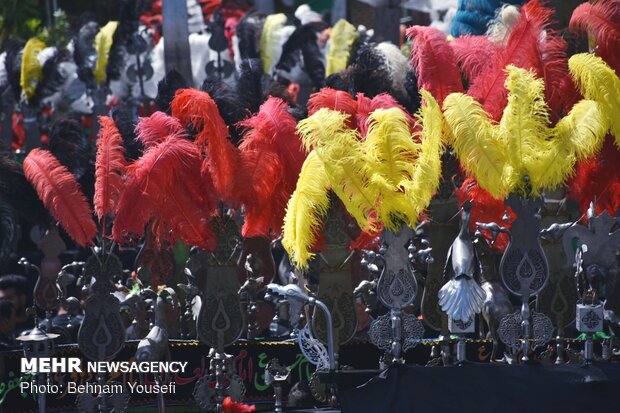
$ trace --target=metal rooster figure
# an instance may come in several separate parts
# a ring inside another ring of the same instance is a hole
[[[444,286],[440,289],[438,294],[440,307],[449,316],[449,331],[459,334],[459,340],[457,346],[457,360],[460,364],[465,361],[465,342],[462,333],[472,333],[475,329],[474,315],[480,313],[485,302],[486,292],[479,286],[481,271],[481,266],[469,232],[470,212],[473,205],[471,201],[465,201],[461,208],[461,226],[460,231],[449,250],[444,270]]]
[[[461,220],[461,228],[449,251],[444,271],[444,285],[439,292],[439,304],[444,312],[449,316],[452,322],[458,325],[460,330],[472,324],[474,315],[480,312],[486,295],[485,291],[478,285],[481,269],[480,264],[469,233],[470,212],[472,207],[471,201],[467,201],[462,205]]]

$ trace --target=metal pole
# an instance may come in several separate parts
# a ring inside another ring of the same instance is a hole
[[[163,12],[164,55],[166,72],[175,69],[180,73],[188,84],[193,84],[193,80],[191,68],[191,56],[188,38],[189,36],[187,6],[185,0],[163,0],[162,4]]]

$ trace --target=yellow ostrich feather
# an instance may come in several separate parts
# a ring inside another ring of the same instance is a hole
[[[573,107],[569,114],[560,120],[551,132],[552,138],[545,142],[545,146],[539,152],[528,167],[531,185],[534,194],[538,195],[543,188],[552,189],[562,184],[566,179],[572,175],[575,162],[582,159],[586,159],[593,156],[601,149],[608,126],[608,122],[596,101],[582,100]]]
[[[313,148],[322,163],[328,176],[332,189],[341,200],[348,211],[356,220],[361,229],[371,229],[372,225],[369,218],[376,203],[376,191],[372,186],[358,131],[346,128],[347,115],[324,108],[298,123],[298,133],[307,149]]]
[[[405,183],[411,180],[419,146],[413,141],[409,126],[409,120],[403,111],[397,108],[375,110],[367,119],[368,131],[363,147],[368,167],[371,172],[371,184],[376,190],[380,201],[377,207],[377,213],[386,228],[396,231],[402,226],[403,222],[410,223],[418,218],[404,191]]]
[[[508,160],[512,167],[513,174],[504,178],[508,181],[505,185],[511,187],[522,185],[523,177],[533,167],[532,162],[536,163],[537,154],[541,153],[545,147],[547,138],[550,134],[548,127],[549,121],[548,109],[544,99],[544,83],[542,79],[536,79],[533,73],[510,65],[505,68],[508,75],[504,85],[509,91],[507,104],[499,125],[499,137],[506,143]]]
[[[99,31],[95,37],[94,46],[97,52],[97,59],[93,74],[99,86],[100,86],[106,81],[106,72],[110,50],[112,46],[114,34],[118,26],[118,22],[114,21],[110,21],[103,27]]]
[[[322,226],[322,221],[329,209],[329,179],[321,161],[315,151],[311,151],[305,161],[300,173],[295,191],[289,200],[283,226],[283,236],[282,243],[291,258],[300,269],[308,268],[308,263],[314,256],[311,249]]]
[[[340,19],[334,26],[331,33],[329,41],[330,45],[329,51],[326,60],[326,76],[342,71],[347,67],[348,62],[352,48],[359,36],[359,34],[354,26],[344,19]]]
[[[37,57],[40,52],[45,48],[45,43],[37,38],[33,38],[29,39],[24,48],[21,66],[20,81],[20,85],[23,91],[27,101],[29,101],[34,95],[36,87],[42,76],[42,67]]]
[[[609,129],[614,136],[616,145],[620,148],[620,79],[612,68],[608,66],[604,60],[597,56],[587,53],[575,54],[570,58],[568,63],[570,72],[581,92],[586,99],[593,100],[599,103],[602,113],[610,122]]]
[[[418,123],[422,126],[421,137],[421,145],[411,181],[406,185],[406,191],[414,208],[416,221],[421,213],[427,208],[430,203],[433,196],[439,185],[441,177],[441,156],[444,148],[442,140],[443,130],[443,118],[440,106],[431,94],[423,88],[420,92],[423,99],[423,103],[416,115]],[[416,224],[414,222],[409,225],[412,227]]]
[[[287,18],[285,14],[281,13],[267,16],[262,31],[260,41],[260,57],[263,64],[264,72],[266,74],[270,74],[271,67],[276,62],[273,62],[274,58],[274,47],[280,47],[279,43],[280,39],[277,33],[279,29],[283,28],[286,24]]]
[[[461,93],[452,93],[445,98],[443,106],[445,122],[449,136],[448,141],[452,146],[460,160],[463,167],[469,174],[475,176],[480,186],[487,190],[494,198],[501,198],[508,194],[508,190],[503,179],[507,163],[507,144],[499,138],[497,129],[479,103],[469,96]]]

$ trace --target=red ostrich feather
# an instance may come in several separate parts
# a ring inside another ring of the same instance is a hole
[[[208,93],[194,89],[179,89],[171,103],[172,115],[180,120],[183,125],[191,124],[193,128],[197,131],[196,144],[206,155],[202,168],[209,173],[217,191],[223,200],[236,205],[240,204],[244,195],[244,185],[250,181],[242,175],[243,169],[238,167],[242,162],[239,149],[228,139],[229,135],[228,128],[221,116],[215,102]]]
[[[136,236],[141,237],[147,224],[152,217],[156,217],[159,223],[165,223],[177,238],[192,240],[192,245],[197,245],[207,249],[210,245],[209,240],[212,235],[202,223],[202,219],[207,217],[215,206],[214,191],[209,185],[210,180],[200,179],[201,161],[200,151],[191,141],[175,136],[171,136],[160,144],[148,149],[138,160],[128,167],[126,186],[119,201],[119,207],[113,229],[113,236],[116,241],[123,242]],[[197,243],[200,238],[205,243]],[[183,234],[181,228],[188,233]],[[158,234],[164,233],[161,229]]]
[[[123,176],[127,164],[124,155],[124,148],[122,144],[123,140],[112,118],[105,116],[99,116],[100,129],[97,144],[96,166],[95,177],[94,210],[99,219],[102,223],[103,231],[106,232],[106,220],[107,216],[115,212],[123,189]]]
[[[482,104],[484,108],[494,120],[499,120],[507,103],[507,91],[503,85],[507,76],[505,68],[509,64],[522,68],[535,70],[537,75],[545,80],[545,90],[547,102],[556,118],[562,107],[560,87],[568,71],[565,41],[549,29],[553,10],[541,6],[538,0],[531,0],[521,8],[521,17],[510,34],[506,46],[499,50],[494,60],[487,70],[482,71],[472,82],[468,93]]]
[[[415,127],[415,121],[406,109],[396,101],[396,99],[389,94],[385,93],[380,94],[371,99],[366,97],[361,93],[357,93],[357,112],[355,115],[358,128],[363,139],[364,139],[367,133],[368,127],[366,124],[367,119],[371,113],[378,109],[387,109],[395,107],[400,108],[405,113],[409,120],[411,132]]]
[[[328,87],[324,87],[320,91],[313,94],[309,98],[307,106],[309,116],[313,114],[322,108],[326,108],[338,111],[349,115],[349,119],[347,126],[352,129],[356,128],[354,115],[357,111],[357,103],[353,97],[347,92],[333,89]]]
[[[464,91],[459,70],[457,66],[453,50],[448,43],[444,33],[433,27],[414,26],[407,29],[406,34],[412,43],[410,64],[418,76],[418,88],[428,90],[437,100],[441,106],[444,99],[451,93]]]
[[[256,407],[253,405],[249,405],[233,401],[231,397],[227,397],[223,400],[222,407],[222,413],[250,413],[256,411]]]
[[[253,191],[247,191],[251,198],[246,201],[246,217],[242,232],[243,237],[264,236],[262,237],[279,236],[281,229],[287,203],[295,188],[297,179],[305,157],[301,142],[296,132],[296,122],[287,109],[287,104],[279,98],[271,97],[261,107],[259,113],[239,124],[248,129],[240,146],[244,167],[247,168],[249,181]]]
[[[454,54],[454,58],[468,82],[470,82],[483,72],[488,66],[495,59],[497,54],[500,49],[499,45],[490,40],[489,36],[484,36],[464,35],[456,38],[449,42]]]
[[[23,167],[26,178],[35,188],[39,197],[51,214],[61,225],[72,239],[81,246],[86,247],[93,245],[93,239],[97,233],[97,227],[94,221],[90,207],[75,178],[67,168],[61,164],[50,152],[40,149],[33,149],[23,161]]]
[[[574,10],[570,21],[569,28],[572,31],[577,31],[592,34],[596,40],[596,46],[595,53],[602,58],[620,75],[620,56],[618,52],[620,49],[620,0],[601,0],[593,4],[586,2],[580,5]]]
[[[152,114],[148,117],[141,117],[138,122],[135,129],[136,137],[144,146],[145,148],[149,148],[162,142],[170,135],[182,136],[184,133],[183,127],[179,121],[179,120],[162,112],[158,111]]]

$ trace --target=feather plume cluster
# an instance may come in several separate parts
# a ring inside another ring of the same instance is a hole
[[[592,156],[599,150],[608,127],[608,122],[596,102],[582,101],[554,127],[550,127],[549,110],[544,100],[544,85],[541,79],[536,79],[533,73],[508,65],[505,86],[509,92],[508,103],[498,124],[494,123],[478,102],[468,96],[457,93],[449,95],[444,104],[444,114],[449,133],[449,140],[466,171],[477,179],[478,183],[495,198],[501,198],[514,191],[539,195],[544,188],[553,188],[563,183],[571,174],[576,160]],[[524,181],[525,175],[529,177],[529,184]]]
[[[91,246],[94,238],[97,233],[97,227],[93,219],[92,212],[85,197],[81,191],[75,178],[50,152],[40,149],[34,149],[28,155],[23,162],[24,173],[29,182],[34,186],[40,198],[45,206],[71,237],[80,245],[84,247]]]
[[[359,130],[348,128],[349,116],[344,113],[323,107],[298,124],[298,132],[309,154],[305,161],[294,193],[289,201],[285,218],[283,244],[295,263],[301,268],[307,267],[309,260],[313,257],[312,250],[330,201],[329,190],[333,191],[363,231],[374,233],[381,227],[397,230],[403,225],[415,226],[420,214],[428,205],[441,176],[442,120],[441,111],[438,104],[428,92],[422,92],[426,102],[418,116],[421,129],[421,144],[415,143],[407,114],[399,107],[373,110],[366,120],[367,137],[363,141]]]
[[[263,64],[264,73],[269,75],[278,62],[280,55],[282,46],[284,42],[282,30],[285,26],[287,19],[285,14],[280,13],[267,16],[264,23],[260,40],[260,57]]]

